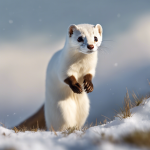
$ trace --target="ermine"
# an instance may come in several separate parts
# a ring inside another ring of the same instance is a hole
[[[100,24],[95,25],[87,24],[81,24],[77,25],[70,25],[67,31],[67,35],[65,44],[63,49],[55,53],[48,64],[46,78],[46,89],[45,104],[41,107],[39,111],[29,118],[20,124],[18,127],[25,127],[29,129],[37,127],[41,128],[45,128],[45,120],[47,129],[51,129],[52,126],[55,131],[61,131],[66,129],[70,127],[76,127],[80,129],[84,124],[87,118],[89,113],[90,103],[87,93],[92,92],[93,90],[92,78],[94,77],[97,63],[97,52],[98,48],[101,44],[102,40],[102,28]],[[45,113],[45,118],[43,117]]]
[[[63,49],[55,53],[51,59],[48,65],[46,77],[46,93],[44,109],[45,113],[45,117],[47,129],[53,127],[55,131],[61,131],[66,129],[70,127],[76,127],[80,129],[84,124],[87,118],[89,113],[90,103],[87,93],[92,92],[93,90],[92,78],[94,77],[97,63],[97,52],[98,48],[101,44],[102,40],[102,28],[100,24],[95,25],[87,24],[81,24],[77,25],[72,25],[68,28],[66,40],[65,44]]]

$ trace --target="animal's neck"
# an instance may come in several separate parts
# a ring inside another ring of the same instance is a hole
[[[89,66],[89,62],[91,64],[92,62],[97,60],[97,52],[95,52],[91,54],[84,54],[78,51],[72,47],[67,47],[67,49],[63,49],[64,51],[62,53],[63,57],[62,55],[61,59],[64,59],[60,62],[64,62],[60,65],[67,67],[72,66],[72,68],[75,64],[80,66],[77,66],[80,68],[82,66],[86,67]],[[75,52],[76,51],[78,52]]]
[[[84,62],[84,64],[88,64],[90,62],[94,60],[97,60],[97,52],[96,52],[89,54],[85,54],[78,51],[80,50],[76,47],[74,47],[66,40],[65,46],[64,47],[62,51],[61,57],[60,59],[62,60],[61,63],[63,62],[64,63],[60,65],[66,66],[70,66],[76,63],[81,62],[81,63]]]
[[[69,62],[67,61],[71,62],[75,62],[81,60],[86,57],[86,54],[84,54],[78,51],[78,49],[74,47],[67,46],[67,48],[66,46],[63,52],[64,57],[62,57],[66,60],[65,61]]]

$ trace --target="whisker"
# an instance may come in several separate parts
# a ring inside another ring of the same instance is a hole
[[[98,49],[98,51],[103,52],[107,54],[109,54],[108,49],[109,49],[108,47],[106,51],[105,47],[100,46]]]
[[[116,42],[113,40],[102,40],[102,42],[108,41],[112,42]]]
[[[108,47],[102,46],[100,47],[103,48],[110,49]]]

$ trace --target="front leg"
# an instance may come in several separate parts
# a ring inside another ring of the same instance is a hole
[[[81,86],[77,81],[76,79],[73,75],[69,77],[64,80],[65,83],[69,85],[73,92],[78,94],[82,93],[82,87]]]
[[[86,74],[84,77],[84,81],[83,82],[85,91],[88,93],[93,91],[94,87],[93,86],[92,79],[92,75],[90,74]]]

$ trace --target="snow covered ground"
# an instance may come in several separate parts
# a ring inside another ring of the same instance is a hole
[[[85,133],[81,131],[76,131],[66,136],[63,133],[59,132],[56,133],[48,131],[43,131],[33,132],[29,131],[16,133],[12,130],[7,129],[3,127],[0,127],[0,150],[5,150],[9,149],[14,150],[51,150],[64,150],[68,149],[75,150],[83,149],[90,150],[94,150],[98,149],[105,150],[127,150],[132,149],[130,150],[144,149],[133,145],[130,145],[124,142],[123,141],[123,137],[135,131],[150,131],[150,98],[143,102],[146,104],[139,106],[135,107],[131,109],[132,115],[132,117],[121,120],[118,118],[114,118],[116,119],[103,125],[99,125],[97,126],[91,127],[85,131]]]

